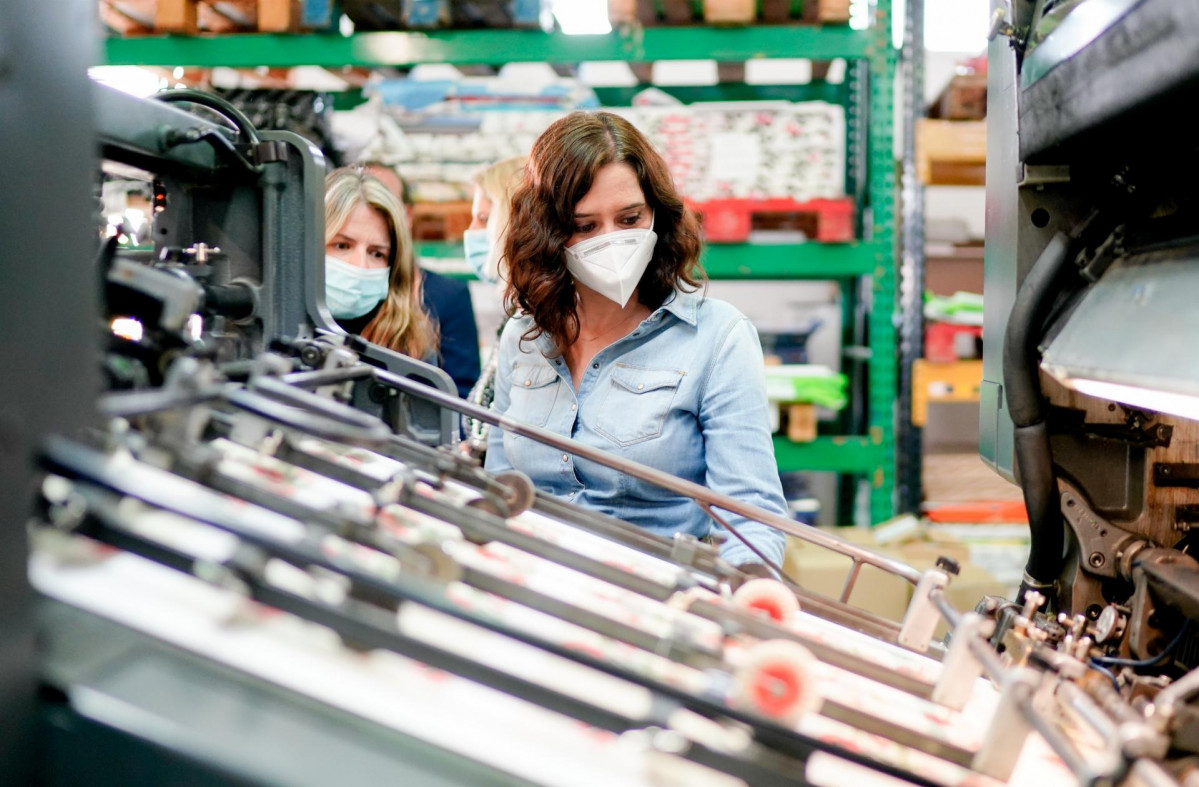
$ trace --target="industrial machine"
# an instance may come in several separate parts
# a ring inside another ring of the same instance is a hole
[[[1057,625],[1070,627],[1084,663],[1113,670],[1113,689],[1143,719],[1161,712],[1162,696],[1186,695],[1199,667],[1199,572],[1195,539],[1199,376],[1189,346],[1197,328],[1191,301],[1199,275],[1193,174],[1199,159],[1185,110],[1199,93],[1199,8],[1194,3],[1153,0],[1059,2],[993,2],[988,91],[987,212],[981,454],[998,472],[1021,484],[1029,514],[1032,546],[1020,595],[1041,597],[1052,615],[1036,636],[1054,637]],[[1181,761],[1198,753],[1188,740],[1198,726],[1192,709],[1170,723],[1189,730],[1170,752]]]
[[[1187,621],[1199,615],[1199,565],[1194,558],[1196,409],[1197,377],[1186,346],[1195,326],[1188,300],[1193,289],[1196,207],[1189,178],[1199,159],[1180,112],[1199,90],[1199,11],[1192,3],[1146,0],[1142,2],[1018,3],[997,5],[990,54],[983,457],[1023,487],[1031,522],[1033,546],[1023,587],[1041,592],[1051,609],[1085,620],[1106,657],[1152,661],[1165,674],[1199,666],[1199,639]]]
[[[1076,112],[1053,134],[1040,115],[993,106],[992,144],[1043,141],[994,160],[988,274],[1006,272],[1013,308],[991,401],[1012,417],[1011,439],[996,425],[987,451],[1024,484],[1033,519],[1033,554],[1019,599],[983,598],[974,610],[956,610],[945,594],[958,569],[950,558],[923,572],[790,520],[457,399],[448,378],[428,366],[345,338],[320,303],[320,156],[297,136],[259,132],[218,100],[190,92],[144,101],[101,90],[77,91],[93,104],[101,157],[97,186],[114,178],[149,184],[153,250],[122,247],[120,227],[99,247],[91,318],[55,340],[89,348],[106,381],[91,417],[57,426],[42,414],[24,449],[38,472],[18,493],[30,496],[28,578],[38,603],[8,608],[10,617],[38,628],[37,777],[47,784],[366,784],[895,785],[1195,784],[1199,749],[1193,631],[1195,570],[1186,535],[1192,421],[1080,384],[1083,379],[1185,395],[1186,357],[1162,361],[1151,348],[1165,322],[1189,318],[1165,307],[1187,274],[1187,192],[1171,185],[1190,161],[1180,141],[1170,173],[1163,145],[1108,173],[1106,132],[1074,148],[1091,127]],[[688,538],[665,539],[540,493],[520,473],[490,475],[456,449],[448,429],[459,413],[690,497],[733,539],[727,513],[752,518],[841,556],[848,572],[839,598],[820,597],[778,566],[778,580],[750,579],[720,559],[714,546]],[[993,102],[1072,94],[1059,82],[1092,47],[1128,54],[1140,8],[1163,5],[1179,12],[1169,29],[1185,30],[1185,4],[1133,2],[1074,49],[1050,48],[1076,12],[1114,4],[1088,0],[1058,8],[998,8],[992,56]],[[850,603],[861,571],[883,571],[911,585],[913,596],[901,621],[885,620]],[[1021,84],[1040,52],[1061,61]],[[53,246],[64,271],[90,270],[77,257]],[[1102,375],[1112,359],[1133,363],[1135,376]],[[1098,338],[1104,351],[1087,357],[1085,340]]]

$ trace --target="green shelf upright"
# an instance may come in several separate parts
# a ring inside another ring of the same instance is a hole
[[[181,67],[408,66],[424,63],[499,65],[508,62],[570,63],[594,60],[641,62],[687,59],[741,61],[756,58],[847,59],[858,98],[848,100],[850,173],[863,204],[861,240],[845,244],[710,244],[703,261],[712,279],[823,279],[841,282],[846,317],[845,346],[858,345],[865,361],[845,360],[865,369],[865,401],[856,417],[854,434],[821,436],[811,443],[794,443],[776,436],[775,453],[781,471],[825,471],[869,482],[869,519],[874,524],[892,517],[895,511],[897,369],[895,187],[893,144],[893,94],[898,55],[891,43],[891,0],[874,0],[870,27],[786,25],[735,27],[662,27],[619,29],[604,35],[572,36],[528,30],[481,30],[361,33],[348,36],[325,34],[254,34],[109,38],[104,44],[106,64]],[[865,277],[870,277],[869,313],[862,330],[850,326]],[[417,249],[422,257],[461,257],[460,245],[427,243]],[[716,87],[707,92],[743,89]]]
[[[871,226],[869,237],[874,247],[876,264],[868,329],[870,356],[868,363],[868,403],[867,434],[872,444],[879,447],[880,461],[871,475],[870,511],[871,523],[877,523],[893,516],[895,512],[894,490],[896,473],[895,409],[898,391],[896,301],[895,171],[893,144],[893,109],[897,54],[891,43],[891,0],[878,0],[871,26],[872,40],[867,52],[869,68],[868,175]]]

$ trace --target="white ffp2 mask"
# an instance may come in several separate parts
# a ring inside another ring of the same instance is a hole
[[[576,280],[622,306],[626,304],[639,283],[652,256],[658,236],[652,230],[653,222],[652,217],[650,229],[632,229],[618,230],[581,241],[573,246],[565,248],[566,268]]]

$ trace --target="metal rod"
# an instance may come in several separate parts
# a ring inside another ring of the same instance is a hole
[[[102,415],[109,418],[130,418],[183,407],[189,407],[213,401],[222,398],[232,387],[223,384],[194,390],[181,390],[161,389],[149,391],[129,391],[104,394],[98,400],[97,408]]]
[[[947,598],[942,589],[934,589],[930,594],[930,599],[938,609],[944,619],[951,629],[956,629],[960,620],[961,615]]]
[[[235,536],[243,543],[297,566],[318,566],[341,575],[360,587],[380,592],[402,604],[411,602],[605,674],[650,690],[660,702],[675,703],[704,715],[725,717],[753,728],[760,743],[786,755],[804,758],[813,751],[831,749],[840,757],[882,773],[919,784],[932,785],[931,781],[833,744],[822,744],[802,733],[750,712],[727,706],[715,697],[693,694],[623,665],[553,642],[540,633],[527,632],[455,605],[434,584],[405,573],[384,579],[360,568],[356,562],[327,555],[308,537],[295,542],[255,526],[246,509],[229,503],[218,493],[160,469],[138,463],[132,467],[114,462],[110,457],[60,437],[48,438],[40,460],[46,469],[80,481],[78,489],[103,489],[203,522]],[[83,528],[82,535],[103,540],[105,531],[123,536],[120,548],[127,549],[135,541],[155,547],[150,559],[160,560],[162,553],[175,550],[124,528],[117,517],[92,518],[102,529]],[[280,595],[258,600],[338,630],[353,623],[356,616],[335,614],[331,609],[323,616],[313,616],[316,606],[298,610]],[[440,648],[421,644],[426,650],[416,654],[399,651],[426,663],[442,665]],[[539,686],[534,694],[518,694],[540,702],[547,690]],[[456,657],[449,672],[460,666],[480,666]],[[191,574],[195,555],[180,570]],[[373,639],[354,636],[354,641],[373,643]],[[478,680],[478,673],[459,673]]]
[[[757,547],[746,538],[735,528],[713,511],[711,505],[697,501],[697,505],[713,520],[727,530],[763,561],[763,563],[776,572],[781,577],[796,587],[802,587],[785,571],[771,560]]]
[[[920,579],[920,572],[906,564],[859,547],[811,527],[803,526],[788,518],[765,510],[648,466],[622,458],[543,429],[524,424],[425,385],[379,369],[371,369],[376,380],[418,397],[492,425],[514,434],[531,439],[687,497],[698,503],[706,503],[766,525],[806,541],[873,566],[904,579],[915,585]]]
[[[1059,729],[1034,707],[1031,688],[1026,686],[1015,697],[1016,704],[1024,717],[1036,731],[1040,733],[1053,750],[1080,779],[1089,783],[1096,775],[1093,768]],[[982,665],[984,673],[1001,689],[1006,690],[1010,682],[1019,680],[1017,673],[1005,669],[998,655],[986,640],[980,637],[970,637],[968,643],[972,653]],[[934,591],[929,596],[951,626],[956,628],[960,616],[940,591]],[[1110,739],[1103,737],[1114,746]]]
[[[1139,758],[1134,763],[1131,769],[1129,782],[1144,787],[1179,787],[1179,783],[1156,761],[1144,758]]]
[[[847,603],[852,593],[861,569],[861,562],[854,558],[852,566],[848,574],[839,599],[843,603]]]
[[[230,404],[280,425],[298,429],[322,438],[371,446],[383,445],[394,439],[394,433],[380,420],[374,428],[363,426],[351,426],[325,415],[309,411],[303,411],[292,405],[283,404],[245,389],[230,391],[222,398]]]
[[[301,388],[314,388],[367,378],[372,376],[374,370],[371,366],[363,364],[353,366],[304,372],[297,372],[284,375],[280,378],[286,384]]]

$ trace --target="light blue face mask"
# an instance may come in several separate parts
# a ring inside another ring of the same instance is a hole
[[[476,276],[482,281],[493,283],[497,280],[496,272],[490,262],[491,242],[486,228],[480,229],[468,229],[463,234],[464,251],[466,259]]]
[[[388,295],[390,268],[364,268],[352,265],[330,255],[326,255],[326,303],[332,315],[339,319],[350,319],[360,317],[368,313]]]

